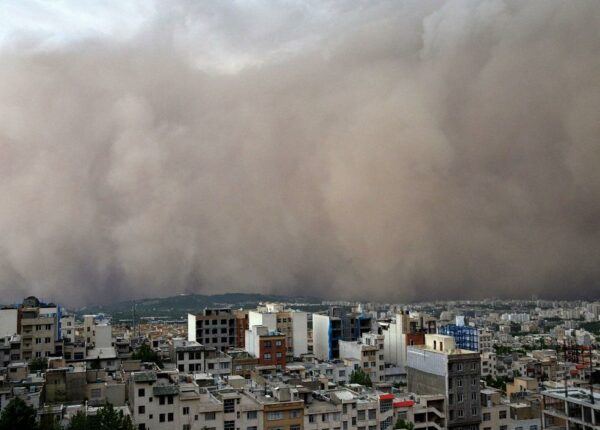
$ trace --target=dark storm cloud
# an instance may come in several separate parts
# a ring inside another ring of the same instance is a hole
[[[600,290],[600,4],[595,1],[492,1],[300,3],[253,7],[214,2],[170,4],[128,40],[86,39],[43,50],[32,39],[3,47],[0,59],[0,293],[7,298],[30,293],[71,303],[187,292],[256,291],[398,301],[433,298],[537,295],[551,297],[595,296]]]

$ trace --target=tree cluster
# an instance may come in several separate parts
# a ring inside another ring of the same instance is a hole
[[[367,387],[371,387],[372,386],[372,382],[370,377],[367,373],[366,374],[362,368],[360,368],[353,371],[350,376],[350,383],[354,383],[362,385]]]
[[[21,399],[17,397],[11,400],[0,415],[0,430],[113,430],[135,430],[133,423],[130,417],[124,415],[122,411],[118,411],[110,404],[108,404],[97,411],[96,415],[88,415],[82,412],[78,412],[71,420],[69,424],[63,429],[59,423],[53,420],[42,420],[38,423],[36,420],[37,413],[33,407],[29,406]]]

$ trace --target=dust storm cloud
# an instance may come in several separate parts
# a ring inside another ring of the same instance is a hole
[[[11,300],[30,294],[74,304],[190,292],[257,292],[395,301],[441,298],[514,297],[588,297],[600,294],[600,4],[596,1],[544,2],[486,0],[435,2],[412,1],[266,3],[191,2],[157,3],[155,12],[128,37],[85,37],[49,45],[40,34],[14,34],[0,49],[0,295]]]

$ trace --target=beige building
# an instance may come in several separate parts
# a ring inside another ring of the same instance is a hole
[[[480,426],[480,430],[509,430],[511,421],[510,418],[510,410],[509,403],[503,400],[501,391],[493,388],[486,388],[481,390],[482,420]]]
[[[57,335],[56,320],[54,316],[40,312],[40,307],[24,307],[20,309],[21,356],[23,360],[29,361],[35,358],[39,358],[48,357],[54,354],[56,347],[55,343]]]
[[[515,377],[513,383],[507,383],[506,388],[506,393],[508,398],[512,401],[517,397],[526,395],[532,392],[537,392],[539,385],[537,379],[524,376],[519,377]]]

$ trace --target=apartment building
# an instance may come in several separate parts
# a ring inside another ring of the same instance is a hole
[[[518,377],[515,377],[512,383],[506,383],[506,393],[509,400],[514,401],[527,396],[538,391],[539,386],[538,379],[526,376],[522,376]]]
[[[496,353],[490,352],[483,352],[481,355],[481,372],[483,379],[489,376],[494,378],[498,378],[497,361],[497,357]]]
[[[264,428],[264,419],[263,406],[257,398],[241,390],[229,388],[225,388],[219,390],[214,393],[216,398],[221,402],[223,414],[223,430],[248,430],[246,429],[256,430]]]
[[[493,342],[493,333],[489,329],[479,328],[479,352],[483,354],[486,353],[493,353],[494,349],[493,348],[494,343]]]
[[[407,370],[408,390],[417,394],[444,394],[447,398],[447,429],[473,430],[478,429],[481,419],[481,411],[479,387],[481,373],[479,353],[457,348],[453,336],[427,334],[425,338],[425,345],[415,346],[409,346],[407,353]]]
[[[76,326],[75,316],[71,314],[67,314],[63,313],[60,319],[60,326],[61,338],[67,341],[71,341],[75,339],[77,327]]]
[[[214,347],[219,350],[223,351],[236,346],[236,316],[232,310],[228,308],[222,308],[220,309],[204,309],[201,313],[194,315],[188,313],[188,340],[197,342],[206,346]]]
[[[600,427],[600,394],[594,393],[592,399],[592,393],[587,389],[580,389],[568,388],[567,390],[563,389],[557,389],[547,390],[542,392],[542,424],[543,428],[553,428],[559,430],[580,430]]]
[[[279,332],[273,332],[266,326],[258,325],[260,326],[251,326],[251,329],[246,331],[246,340],[245,338],[246,351],[259,359],[259,365],[264,366],[272,365],[281,368],[285,367],[287,354],[286,340],[286,336]]]
[[[359,425],[357,403],[358,397],[356,393],[346,389],[339,389],[308,396],[306,402],[306,407],[304,415],[304,426],[305,430],[333,430],[334,428],[357,429]],[[362,413],[364,420],[360,423],[361,427],[365,424],[367,414]]]
[[[165,430],[176,429],[197,430],[210,428],[217,430],[224,430],[223,423],[223,403],[217,399],[214,395],[195,384],[191,378],[183,377],[176,371],[145,370],[131,373],[128,380],[129,405],[134,422],[139,430]]]
[[[413,430],[441,430],[445,428],[445,395],[434,395],[412,396],[408,398],[395,399],[393,404],[394,410],[394,423],[400,419],[413,425]]]
[[[170,354],[171,362],[174,362],[179,372],[186,373],[210,373],[211,375],[224,376],[231,374],[232,364],[232,358],[227,354],[220,351],[213,347],[208,347],[197,342],[191,342],[182,338],[174,338],[171,345]]]
[[[235,319],[235,348],[239,348],[243,349],[245,345],[245,331],[249,329],[249,311],[240,309],[234,311]]]
[[[485,388],[480,391],[482,419],[480,426],[480,430],[509,430],[511,423],[509,402],[503,400],[501,391],[493,388]]]
[[[248,379],[250,378],[255,367],[259,365],[259,359],[253,356],[246,351],[241,349],[229,349],[228,353],[232,358],[232,375],[238,375]]]
[[[337,360],[333,362],[323,362],[315,363],[310,370],[310,373],[315,377],[320,379],[325,378],[330,382],[339,385],[345,385],[349,383],[351,374],[355,369],[353,365],[343,361]]]
[[[102,316],[96,315],[84,315],[83,320],[83,331],[82,335],[84,338],[86,343],[86,347],[91,349],[96,348],[109,348],[113,346],[112,337],[112,328],[108,320]],[[63,322],[70,323],[71,319],[67,319]]]
[[[0,309],[0,337],[12,336],[18,333],[18,309],[15,307],[4,307]]]
[[[305,312],[287,309],[281,304],[270,303],[258,307],[256,311],[249,311],[249,327],[257,325],[262,325],[266,326],[272,331],[276,331],[285,335],[286,339],[286,353],[290,359],[293,357],[298,358],[308,353],[308,314]]]
[[[355,363],[368,375],[373,383],[383,382],[385,378],[384,371],[385,367],[384,363],[383,342],[383,336],[370,333],[364,333],[359,341],[339,341],[339,355],[342,360]]]
[[[35,358],[49,357],[55,354],[56,350],[57,326],[55,316],[43,312],[40,307],[28,307],[19,308],[19,323],[21,339],[21,356],[23,360],[29,361]]]
[[[21,360],[21,339],[20,335],[12,335],[0,337],[0,367],[7,367],[12,362],[16,362]]]
[[[413,345],[423,345],[425,342],[425,334],[431,330],[435,330],[435,324],[430,324],[427,329],[421,325],[420,328],[415,322],[411,320],[408,312],[402,312],[395,315],[395,319],[386,324],[382,325],[384,340],[384,362],[399,367],[399,372],[403,374],[406,372],[405,368],[407,356],[407,347]]]
[[[320,360],[333,360],[339,358],[339,341],[356,341],[365,333],[370,332],[372,327],[372,317],[361,313],[353,312],[346,312],[343,308],[330,308],[328,314],[313,314],[313,353],[316,358]]]

